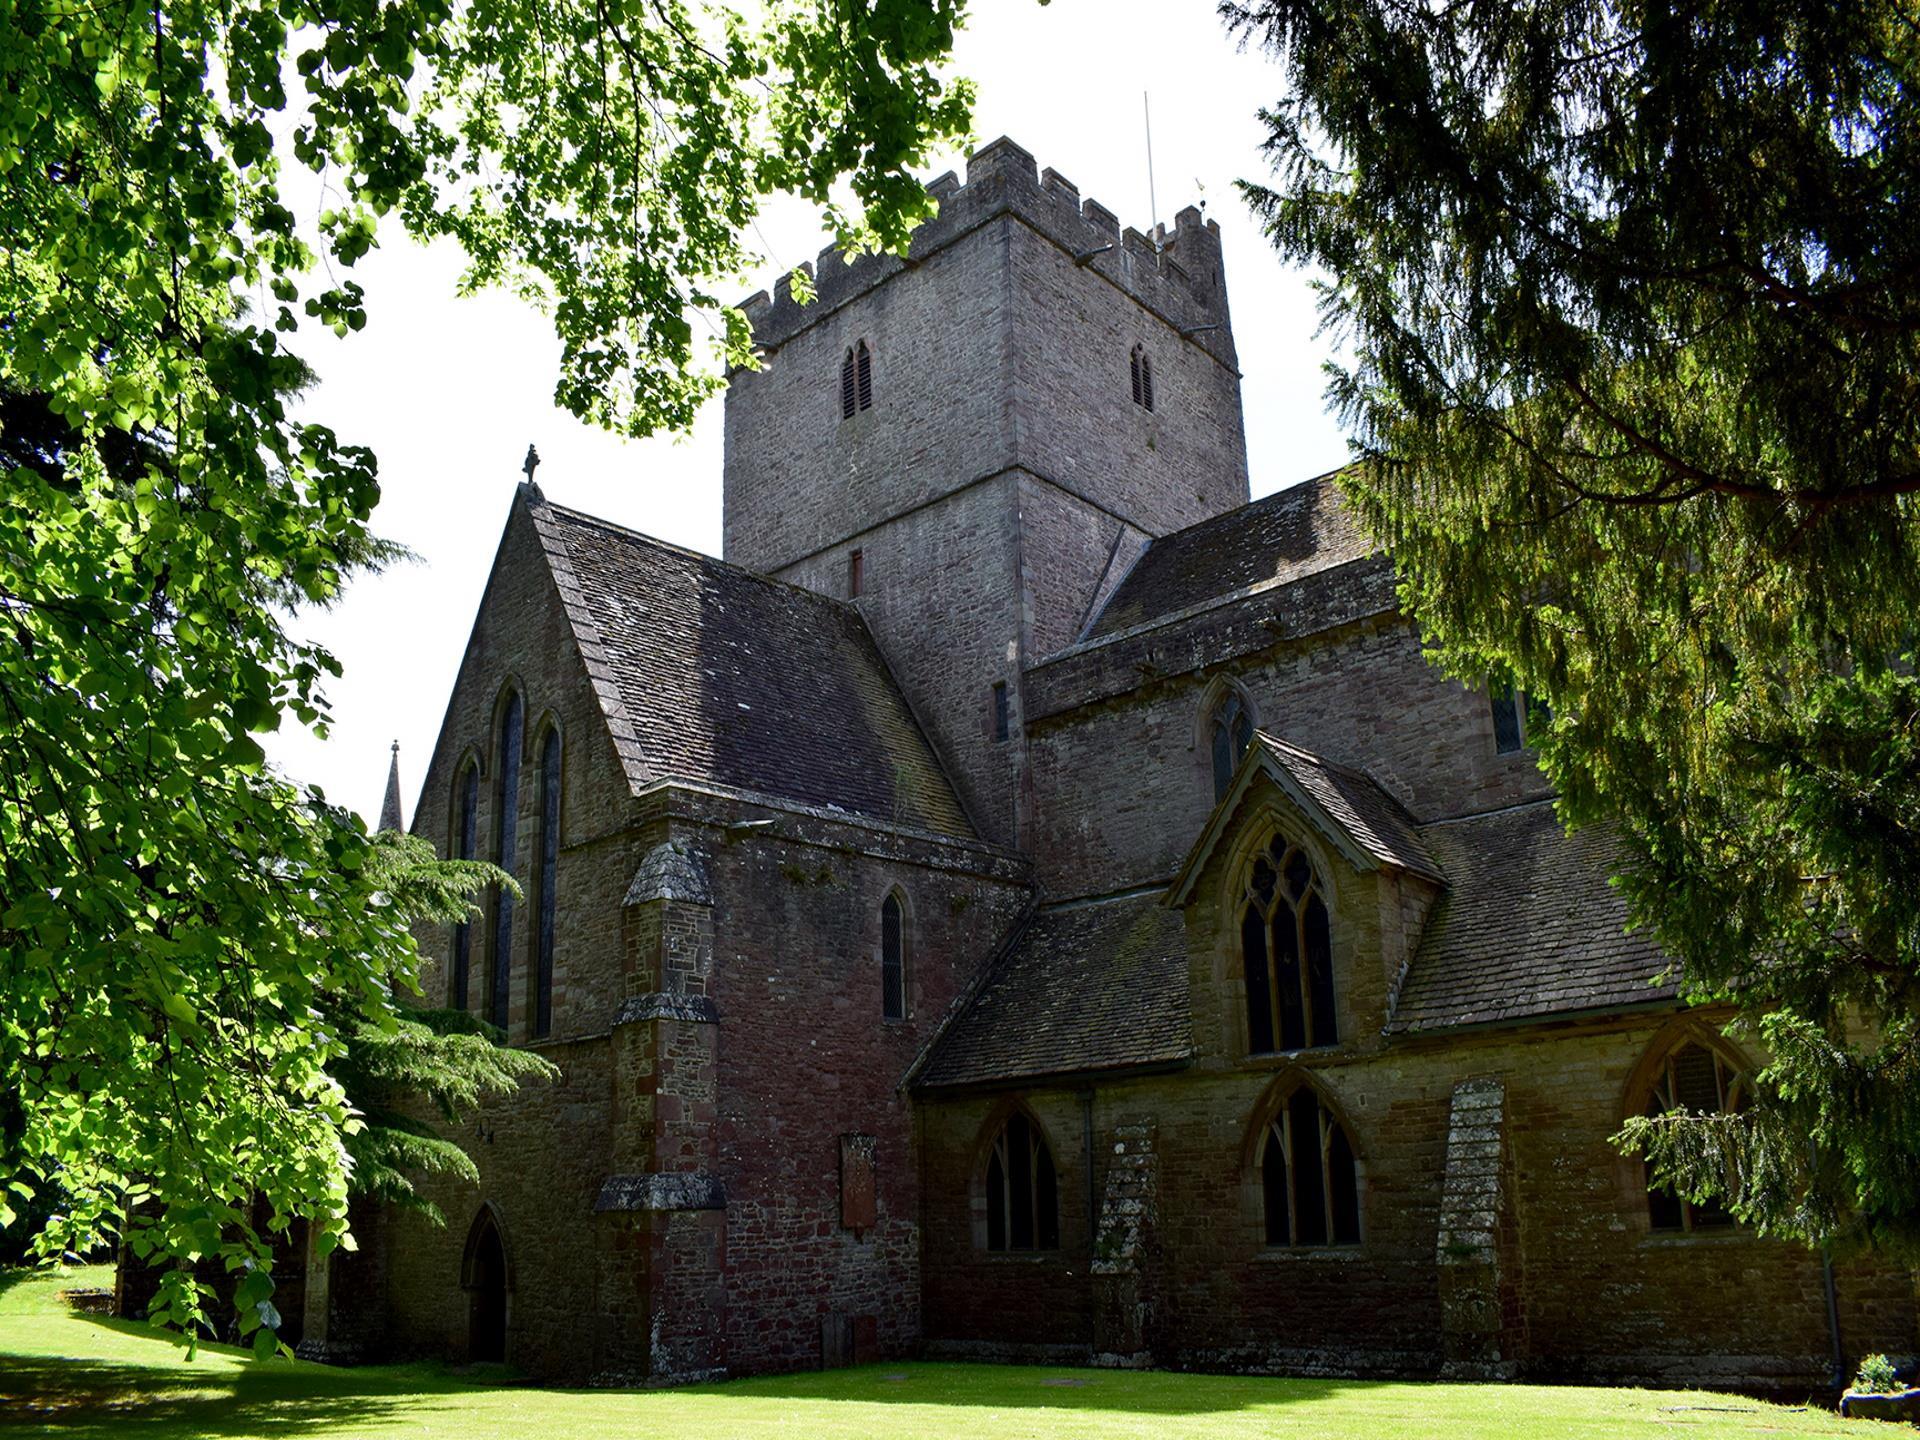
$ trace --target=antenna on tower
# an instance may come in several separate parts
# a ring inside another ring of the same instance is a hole
[[[1149,186],[1150,212],[1156,250],[1159,245],[1158,236],[1159,226],[1154,176],[1151,130],[1150,101],[1148,92],[1143,90],[1143,116],[1145,124],[1146,155]]]

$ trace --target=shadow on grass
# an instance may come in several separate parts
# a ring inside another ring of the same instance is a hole
[[[401,1418],[420,1421],[437,1408],[434,1390],[426,1386],[378,1387],[352,1376],[281,1362],[250,1363],[226,1372],[115,1363],[72,1359],[42,1360],[0,1354],[0,1413],[10,1422],[38,1425],[43,1433],[81,1440],[108,1440],[133,1433],[173,1438],[338,1433]]]
[[[129,1361],[0,1352],[0,1428],[25,1422],[43,1433],[79,1440],[106,1440],[131,1434],[173,1438],[346,1433],[405,1417],[416,1420],[429,1416],[448,1398],[476,1387],[447,1377],[331,1368],[278,1359],[257,1362],[223,1346],[202,1345],[202,1356],[231,1358],[233,1365],[217,1366],[187,1364],[181,1342],[140,1322],[66,1313],[48,1321],[81,1325],[154,1345],[152,1361]]]

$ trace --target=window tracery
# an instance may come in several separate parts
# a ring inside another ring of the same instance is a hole
[[[990,1252],[1042,1251],[1059,1249],[1058,1180],[1051,1151],[1040,1129],[1023,1110],[1014,1110],[996,1137],[988,1156],[985,1179],[987,1210],[986,1246]]]
[[[1332,971],[1330,919],[1322,885],[1307,852],[1277,834],[1248,868],[1241,912],[1241,944],[1248,1009],[1248,1044],[1250,1053],[1296,1050],[1336,1044],[1338,1033]]]
[[[1697,1039],[1687,1039],[1662,1056],[1654,1070],[1643,1113],[1651,1117],[1678,1111],[1694,1114],[1735,1113],[1745,1106],[1746,1094],[1745,1078],[1731,1058]],[[1654,1232],[1685,1233],[1731,1227],[1736,1220],[1718,1199],[1696,1203],[1653,1181],[1649,1173],[1646,1180],[1649,1226]]]
[[[1263,1135],[1260,1162],[1266,1244],[1271,1246],[1300,1247],[1357,1245],[1361,1240],[1358,1166],[1351,1140],[1342,1124],[1311,1086],[1302,1084],[1276,1110]]]

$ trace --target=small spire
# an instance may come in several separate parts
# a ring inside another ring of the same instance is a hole
[[[541,461],[535,445],[530,442],[522,467],[527,486],[538,493],[539,489],[535,476],[536,471]]]
[[[403,829],[402,807],[398,763],[398,739],[393,741],[389,773],[379,823],[379,829],[399,831]]]

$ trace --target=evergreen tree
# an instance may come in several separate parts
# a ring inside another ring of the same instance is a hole
[[[1553,707],[1539,751],[1568,823],[1616,826],[1630,911],[1678,961],[1688,999],[1725,1008],[1767,1060],[1742,1114],[1632,1120],[1623,1137],[1689,1196],[1724,1193],[1757,1228],[1819,1241],[1920,1246],[1920,685],[1915,678],[1920,546],[1920,28],[1905,0],[1745,0],[1674,8],[1596,0],[1430,5],[1411,0],[1278,0],[1221,6],[1231,30],[1282,62],[1289,97],[1263,114],[1276,183],[1244,187],[1283,255],[1321,268],[1325,322],[1352,347],[1330,391],[1358,439],[1346,490],[1400,565],[1403,599],[1437,662],[1468,684],[1512,680]]]

